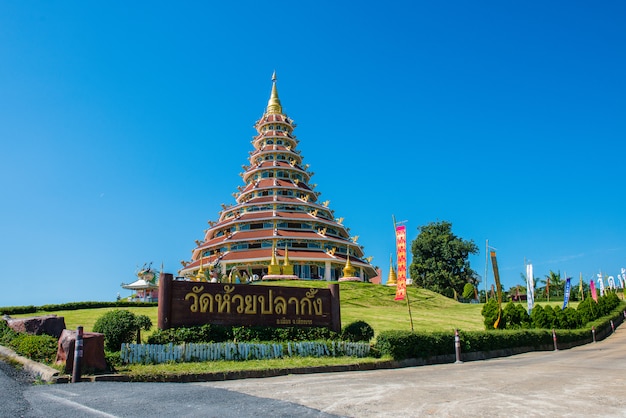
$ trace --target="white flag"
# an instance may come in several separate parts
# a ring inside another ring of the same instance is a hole
[[[534,287],[533,268],[532,264],[527,264],[526,267],[527,289],[527,297],[528,311],[529,316],[534,306]]]

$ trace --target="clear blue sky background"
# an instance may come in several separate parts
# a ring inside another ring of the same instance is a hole
[[[149,261],[175,274],[219,211],[221,203],[231,203],[251,147],[252,125],[263,113],[270,93],[272,71],[277,70],[279,93],[285,110],[298,124],[299,147],[322,196],[345,222],[387,277],[394,240],[391,216],[407,221],[409,241],[417,236],[418,227],[437,220],[450,221],[457,236],[474,241],[482,251],[471,259],[472,268],[484,275],[486,239],[496,250],[505,288],[520,283],[525,258],[533,262],[537,278],[552,270],[588,280],[600,271],[616,276],[626,264],[626,167],[624,163],[626,132],[626,5],[623,1],[585,2],[581,1],[315,2],[78,2],[2,1],[0,9],[0,306],[115,299],[122,282],[131,282],[138,267]]]

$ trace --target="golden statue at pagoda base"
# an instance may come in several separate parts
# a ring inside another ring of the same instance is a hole
[[[389,286],[397,286],[397,276],[393,266],[393,264],[391,256],[390,257],[390,267],[389,276],[386,285]]]
[[[352,265],[350,261],[350,257],[349,254],[348,254],[345,266],[343,269],[343,277],[339,278],[338,282],[352,281],[356,281],[360,282],[363,281],[360,277],[356,277],[355,274],[356,270]]]
[[[287,247],[285,247],[285,253],[283,266],[279,265],[276,258],[276,252],[274,247],[272,252],[272,256],[270,264],[268,267],[268,274],[263,276],[262,280],[266,281],[271,280],[299,280],[298,276],[294,275],[294,269],[289,260]]]

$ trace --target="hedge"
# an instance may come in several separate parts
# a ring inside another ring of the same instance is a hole
[[[444,355],[455,355],[454,336],[453,332],[421,332],[399,331],[385,331],[378,334],[374,349],[382,355],[389,355],[395,360],[401,360],[413,358],[427,358]],[[461,347],[461,352],[466,353],[522,348],[529,348],[534,350],[549,349],[553,346],[553,339],[552,330],[544,329],[520,329],[516,330],[499,330],[459,332]],[[587,324],[585,328],[569,330],[556,330],[558,346],[569,347],[585,344],[592,341],[592,326],[596,328],[596,340],[602,340],[612,332],[611,319],[615,327],[623,322],[626,303],[623,302],[608,315]]]
[[[69,310],[90,309],[114,307],[153,307],[158,306],[158,302],[138,302],[124,301],[104,302],[89,301],[85,302],[73,302],[61,304],[50,304],[38,306],[29,305],[25,306],[18,306],[0,307],[0,315],[9,315],[33,313],[40,311],[44,311],[49,312]]]

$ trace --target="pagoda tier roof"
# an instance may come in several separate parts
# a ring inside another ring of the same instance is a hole
[[[226,219],[220,221],[205,231],[209,231],[219,229],[229,224],[247,222],[257,220],[266,219],[268,220],[278,218],[282,220],[316,220],[323,223],[337,225],[338,227],[345,228],[343,225],[333,220],[320,216],[313,216],[312,214],[305,212],[278,211],[274,214],[273,209],[267,209],[262,211],[247,212],[240,216]],[[309,203],[310,209],[322,209],[322,207],[318,205]],[[324,211],[329,209],[323,208]],[[299,202],[305,204],[305,202]]]
[[[267,262],[272,256],[272,248],[257,249],[242,251],[231,251],[223,254],[220,260],[221,263],[246,262]],[[331,255],[322,250],[313,251],[311,250],[299,250],[289,249],[288,253],[291,263],[301,261],[322,261],[331,260],[337,263],[345,264],[347,256],[344,254],[335,253],[335,255]],[[208,267],[209,264],[215,261],[216,256],[212,256],[196,260],[186,265],[180,272],[182,274],[193,271],[198,269],[201,261],[204,268]],[[350,263],[356,266],[372,269],[371,265],[351,255],[350,258]],[[277,249],[276,255],[280,264],[284,256],[284,249]]]
[[[269,161],[264,161],[260,164],[256,164],[250,167],[249,172],[253,171],[257,169],[266,168],[290,168],[299,169],[303,171],[301,168],[296,165],[292,166],[289,162],[281,160],[267,160]]]
[[[277,144],[270,144],[258,149],[256,149],[249,155],[252,157],[259,155],[261,153],[269,152],[274,151],[284,151],[289,152],[295,156],[293,157],[296,157],[301,158],[299,154],[295,151],[293,147],[289,148],[286,147],[288,146]]]
[[[297,164],[291,165],[288,161],[282,160],[270,160],[264,161],[258,164],[254,162],[243,175],[244,177],[248,177],[256,171],[261,170],[265,170],[275,168],[279,168],[290,169],[305,173],[307,172],[301,167]]]
[[[281,187],[286,188],[299,189],[309,191],[311,190],[309,186],[304,182],[300,181],[297,185],[293,182],[294,181],[281,179],[275,177],[273,178],[264,178],[256,182],[252,182],[247,185],[244,190],[242,190],[241,194],[257,189],[270,188]],[[273,181],[276,180],[276,183]]]
[[[293,121],[285,115],[283,114],[265,114],[262,118],[257,121],[257,125],[258,124],[269,122],[285,122],[293,125]]]
[[[219,236],[206,241],[194,249],[194,253],[203,250],[217,246],[221,246],[228,243],[233,243],[251,241],[266,239],[266,240],[273,239],[301,240],[305,239],[310,240],[329,241],[344,245],[350,245],[357,246],[357,244],[353,243],[345,238],[332,235],[322,235],[314,231],[291,230],[277,229],[275,235],[273,229],[261,229],[257,230],[236,231],[232,234]]]
[[[287,203],[302,204],[309,203],[297,198],[286,196],[282,196],[278,195],[274,200],[274,196],[270,196],[254,197],[244,203],[247,205],[253,205],[259,203],[270,203],[274,202],[279,203]]]
[[[289,132],[280,130],[270,130],[272,129],[261,132],[259,135],[257,135],[256,139],[268,138],[277,137],[283,137],[292,138],[292,136]]]

